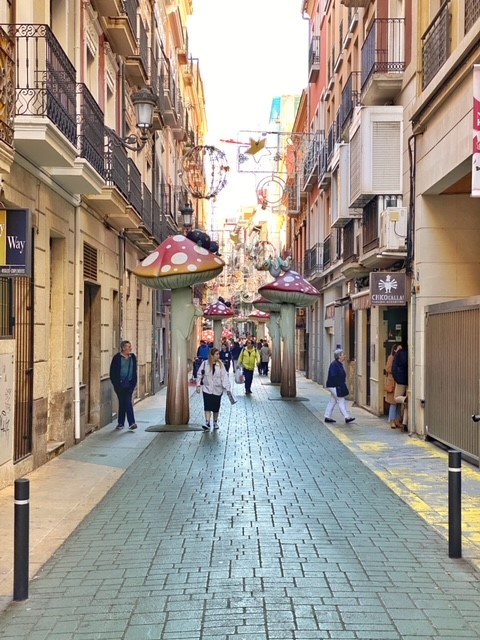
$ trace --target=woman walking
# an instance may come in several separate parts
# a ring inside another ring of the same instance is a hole
[[[198,371],[196,392],[199,393],[202,388],[205,417],[205,422],[202,426],[203,431],[209,431],[211,415],[213,412],[213,426],[214,430],[219,430],[218,418],[223,391],[231,391],[230,381],[225,367],[220,359],[220,354],[219,349],[215,347],[211,349],[207,360],[203,362]]]
[[[395,381],[392,372],[393,364],[395,355],[398,349],[398,345],[396,343],[392,348],[386,362],[384,372],[386,377],[384,386],[385,394],[385,400],[389,405],[388,420],[391,428],[393,429],[400,428],[397,419],[397,404],[395,401]]]

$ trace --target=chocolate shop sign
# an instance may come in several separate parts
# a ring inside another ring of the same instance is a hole
[[[370,272],[370,296],[372,305],[398,306],[402,306],[406,305],[406,274],[399,272]]]

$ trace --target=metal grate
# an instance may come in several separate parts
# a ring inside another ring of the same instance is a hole
[[[84,279],[96,282],[98,278],[98,254],[97,249],[85,242],[84,241],[83,248],[83,271]]]
[[[16,359],[15,378],[15,406],[14,429],[14,462],[16,463],[32,453],[32,419],[33,397],[33,284],[31,278],[19,277],[15,283],[15,355]]]
[[[422,89],[425,89],[444,64],[448,58],[450,53],[450,12],[449,10],[450,0],[446,0],[437,13],[427,30],[422,37],[422,67],[423,71],[422,84]]]
[[[480,16],[480,2],[477,0],[465,0],[465,14],[464,18],[465,30],[465,34],[467,34],[473,26]]]

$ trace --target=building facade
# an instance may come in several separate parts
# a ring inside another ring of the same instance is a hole
[[[31,224],[25,237],[31,274],[13,277],[3,270],[0,279],[0,364],[2,378],[8,381],[0,393],[5,415],[0,432],[0,488],[35,468],[112,420],[116,408],[109,377],[109,364],[122,339],[131,340],[139,361],[137,399],[153,393],[165,382],[168,356],[168,296],[139,285],[131,270],[168,235],[178,230],[180,210],[188,197],[178,178],[185,149],[201,142],[206,131],[205,107],[199,63],[189,55],[186,22],[192,10],[192,1],[111,0],[31,2],[3,2],[0,11],[0,53],[6,78],[0,94],[0,141],[1,207],[14,229],[21,211],[29,211]],[[152,128],[142,128],[137,106],[143,90],[153,108]]]

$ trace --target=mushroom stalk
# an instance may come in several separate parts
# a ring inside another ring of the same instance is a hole
[[[281,380],[281,372],[282,368],[281,363],[281,343],[280,328],[279,324],[280,316],[279,312],[271,312],[271,317],[267,324],[272,342],[272,351],[270,373],[270,381],[273,383],[279,383]]]
[[[283,353],[281,371],[281,378],[280,393],[282,397],[292,398],[296,398],[296,372],[295,349],[295,336],[296,308],[294,304],[284,304],[282,306],[280,318],[280,327],[282,336],[283,348]]]
[[[189,420],[188,375],[187,369],[188,347],[188,340],[192,333],[195,310],[192,300],[192,291],[190,286],[171,290],[171,350],[168,375],[168,381],[166,399],[165,423],[169,425],[179,425],[188,424]]]
[[[214,346],[219,349],[221,348],[222,340],[222,320],[220,319],[214,319],[213,321],[214,339]]]

